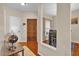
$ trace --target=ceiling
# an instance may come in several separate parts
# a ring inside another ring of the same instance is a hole
[[[21,3],[6,3],[5,5],[11,8],[15,9],[19,11],[37,11],[38,5],[40,4],[36,3],[28,3],[25,5],[21,5]]]
[[[79,9],[79,3],[72,3],[71,5],[71,9],[72,11],[77,10]]]
[[[38,7],[40,3],[27,3],[26,6],[22,5],[20,4],[22,3],[6,3],[5,5],[11,8],[21,11],[26,11],[37,12]],[[57,7],[56,9],[57,5],[56,3],[43,3],[44,7],[44,14],[51,16],[56,15],[56,13]],[[79,9],[79,3],[75,3],[71,4],[71,10],[73,11]],[[52,13],[51,14],[51,12],[52,12]]]

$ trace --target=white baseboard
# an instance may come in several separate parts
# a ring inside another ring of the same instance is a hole
[[[79,43],[78,41],[73,41],[71,42],[78,43]]]
[[[44,56],[42,53],[38,52],[38,53],[40,56]]]

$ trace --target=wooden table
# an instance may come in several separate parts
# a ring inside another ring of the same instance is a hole
[[[22,56],[24,56],[24,50],[22,46],[18,45],[16,45],[16,49],[13,51],[9,51],[9,48],[5,46],[2,47],[0,51],[0,55],[3,56],[14,56],[15,54],[15,57],[17,53],[18,54],[20,52],[22,52]]]

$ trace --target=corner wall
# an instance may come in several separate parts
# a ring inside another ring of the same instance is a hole
[[[79,43],[79,10],[74,10],[76,11],[72,11],[72,13],[71,18],[78,17],[78,24],[71,24],[71,34],[72,42],[74,42]]]
[[[40,6],[38,9],[40,9],[40,11],[38,10],[39,22],[39,26],[38,24],[39,29],[39,33],[38,37],[39,35],[38,40],[38,51],[40,55],[47,56],[70,56],[71,54],[71,40],[70,36],[71,38],[70,34],[71,36],[70,31],[70,4],[65,3],[67,4],[63,3],[64,4],[61,3],[59,4],[57,4],[57,15],[56,22],[57,36],[57,48],[55,49],[49,47],[42,44],[42,34],[43,34],[42,30],[43,26],[42,28],[43,22],[42,24],[43,18],[42,20],[43,14],[43,6]]]
[[[0,4],[0,40],[1,42],[3,35],[4,37],[4,9],[2,4]]]
[[[27,40],[27,20],[29,18],[36,18],[37,20],[37,16],[36,13],[30,12],[25,11],[27,12],[25,12],[16,10],[9,7],[5,5],[4,4],[5,16],[5,23],[6,21],[5,25],[6,29],[5,27],[5,34],[9,32],[9,22],[10,16],[12,16],[17,17],[21,19],[21,23],[25,23],[26,23],[25,27],[24,25],[23,28],[24,26],[23,30],[24,30],[22,34],[23,40],[22,38],[21,42],[26,42]],[[21,25],[23,24],[19,24]]]
[[[2,4],[0,4],[0,51],[2,46],[3,46],[4,42],[4,9]]]

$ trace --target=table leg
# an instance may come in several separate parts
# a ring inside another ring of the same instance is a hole
[[[22,56],[24,56],[24,50],[22,50]]]

